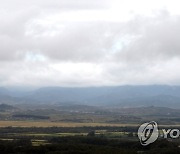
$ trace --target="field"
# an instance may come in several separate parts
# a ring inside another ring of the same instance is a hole
[[[132,126],[137,127],[141,124],[137,124],[125,123],[127,124],[121,123],[123,124],[119,123],[84,123],[68,122],[58,122],[42,121],[0,121],[0,127],[92,127],[101,126],[118,127],[125,127]],[[175,124],[173,125],[159,125],[159,127],[180,127],[180,124]]]
[[[139,126],[136,124],[119,124],[103,123],[81,123],[65,122],[56,122],[42,121],[38,122],[40,121],[0,121],[0,127],[77,127],[92,126],[90,127],[99,126]]]
[[[149,107],[147,108],[119,108],[115,109],[109,108],[95,108],[84,106],[78,107],[71,106],[58,108],[54,105],[54,109],[49,109],[48,107],[40,109],[35,108],[14,108],[10,106],[3,105],[5,109],[0,112],[0,151],[3,153],[24,153],[22,154],[31,153],[59,153],[65,154],[69,153],[90,154],[107,154],[111,153],[115,154],[118,153],[127,154],[148,153],[146,154],[157,153],[163,151],[171,153],[175,151],[180,153],[180,139],[174,140],[164,140],[161,138],[151,146],[147,148],[142,146],[141,145],[138,138],[137,133],[138,128],[142,123],[151,121],[152,119],[158,123],[158,127],[165,128],[171,128],[171,127],[180,129],[180,114],[179,110],[175,110],[164,108]]]
[[[145,147],[141,146],[137,136],[137,126],[96,126],[92,127],[88,126],[80,126],[76,124],[71,124],[73,127],[37,127],[0,127],[0,149],[2,153],[20,153],[24,154],[29,153],[44,154],[59,153],[66,154],[71,153],[86,154],[120,154],[136,154],[140,153],[149,154],[159,153],[160,151],[164,154],[168,153],[174,153],[174,150],[177,154],[180,152],[179,143],[180,145],[180,140],[169,141],[160,139],[153,144],[153,146]],[[18,123],[20,124],[24,122],[23,121]],[[29,123],[29,125],[33,123]]]

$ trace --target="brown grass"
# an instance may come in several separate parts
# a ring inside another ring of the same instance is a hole
[[[100,123],[74,123],[58,122],[39,122],[35,121],[37,122],[31,121],[0,121],[0,127],[10,127],[8,126],[15,127],[78,127],[89,126],[93,127],[98,126],[137,126],[137,124],[116,124]]]

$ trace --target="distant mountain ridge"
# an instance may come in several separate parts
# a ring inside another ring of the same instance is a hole
[[[156,106],[176,108],[180,108],[180,86],[155,85],[149,85],[145,86],[121,86],[97,87],[72,87],[74,88],[68,87],[48,87],[42,88],[32,91],[25,96],[21,97],[15,97],[18,98],[20,102],[36,103],[55,104],[78,104],[87,105],[108,106],[112,106],[110,105],[121,107],[132,107],[151,106]],[[12,98],[12,92],[8,94],[8,91],[6,95]],[[1,96],[0,99],[1,101]]]
[[[0,111],[3,111],[12,110],[16,108],[10,105],[4,104],[0,104]]]
[[[5,87],[0,87],[0,95],[8,94],[9,93],[8,89],[4,88]]]

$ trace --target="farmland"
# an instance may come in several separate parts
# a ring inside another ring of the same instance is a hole
[[[137,134],[138,127],[141,123],[150,121],[151,118],[158,122],[158,126],[162,128],[172,127],[180,129],[179,116],[179,110],[164,108],[153,107],[141,108],[107,108],[84,106],[61,106],[60,108],[56,106],[42,106],[36,107],[31,106],[31,108],[25,106],[20,108],[10,106],[2,105],[3,108],[0,113],[0,150],[4,153],[71,153],[73,152],[78,153],[102,153],[106,154],[112,153],[133,154],[138,152],[149,153],[157,153],[158,150],[167,151],[167,148],[171,150],[179,152],[180,139],[177,139],[172,141],[160,139],[147,148],[141,146]],[[161,144],[165,145],[167,146],[161,146]]]
[[[0,146],[1,152],[6,153],[52,153],[81,153],[92,154],[90,153],[101,154],[99,153],[106,154],[112,153],[114,154],[118,153],[127,154],[134,154],[140,151],[146,154],[151,154],[156,153],[160,151],[167,151],[167,150],[171,152],[175,150],[180,153],[180,149],[178,147],[180,140],[170,141],[160,139],[153,144],[154,145],[147,148],[141,146],[137,137],[137,126],[93,126],[95,127],[87,126],[79,127],[0,127]]]
[[[120,124],[104,123],[80,123],[64,122],[54,122],[44,121],[46,122],[40,121],[0,121],[0,127],[10,127],[8,126],[13,127],[77,127],[90,126],[94,127],[92,126],[137,126],[137,124]]]

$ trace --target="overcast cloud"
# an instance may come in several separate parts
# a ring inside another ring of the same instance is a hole
[[[32,0],[28,1],[20,0],[0,0],[0,86],[96,86],[109,85],[140,84],[161,84],[180,85],[180,51],[180,13],[178,0],[95,0],[52,0]]]

